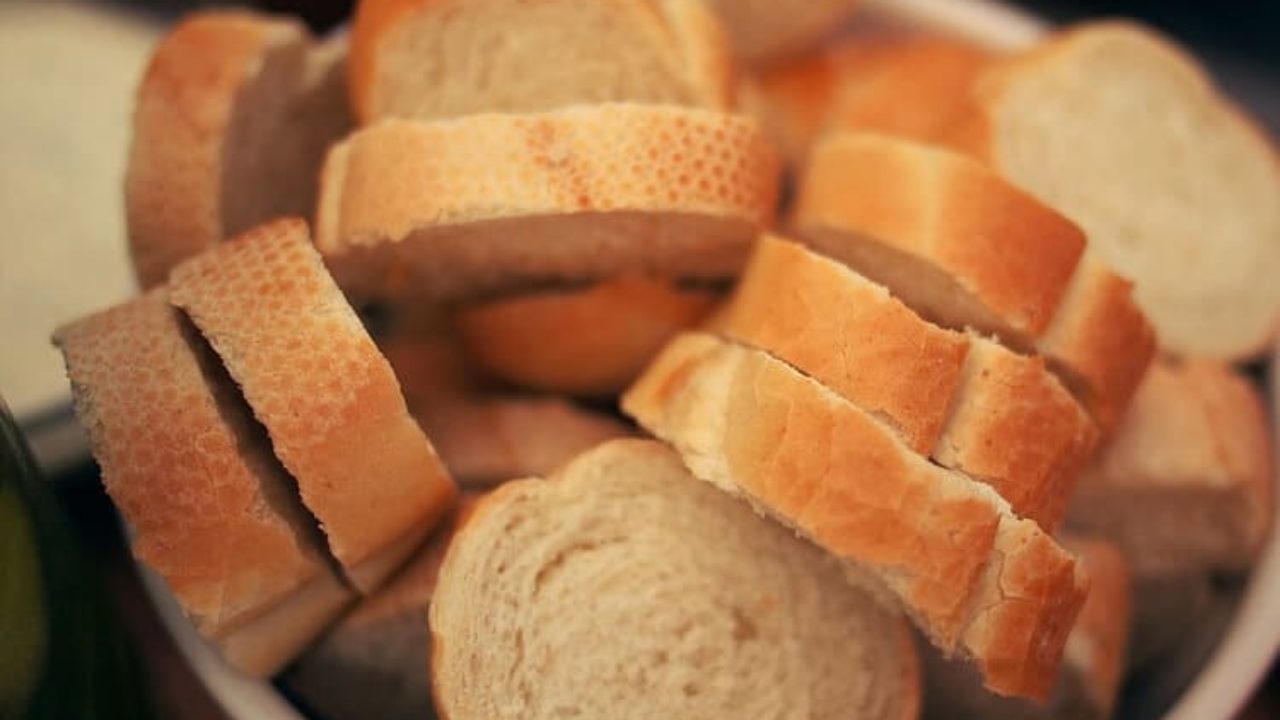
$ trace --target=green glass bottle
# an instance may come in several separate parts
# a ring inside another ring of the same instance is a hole
[[[154,717],[133,649],[121,630],[97,568],[87,560],[49,486],[44,481],[7,406],[0,397],[0,719],[141,719]]]

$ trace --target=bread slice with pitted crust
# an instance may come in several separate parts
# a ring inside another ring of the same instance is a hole
[[[973,660],[989,688],[1003,694],[1042,698],[1052,689],[1064,643],[1087,590],[1087,579],[1075,561],[1032,521],[1017,518],[1003,499],[988,487],[932,464],[905,445],[890,428],[815,381],[766,354],[698,333],[686,333],[674,340],[623,398],[623,409],[647,429],[676,447],[693,474],[791,527],[882,586],[941,649]]]
[[[549,478],[510,482],[483,498],[456,535],[442,566],[430,610],[434,692],[440,715],[455,720],[510,718],[781,718],[909,720],[918,714],[918,672],[915,650],[902,618],[847,581],[834,559],[691,475],[674,452],[655,441],[612,441],[585,453]]]
[[[1222,94],[1202,66],[1176,43],[1148,28],[1125,22],[1100,22],[1069,28],[1036,48],[985,69],[975,83],[971,113],[952,130],[950,141],[985,161],[1010,180],[1068,215],[1089,233],[1092,248],[1104,261],[1134,281],[1134,300],[1153,321],[1162,349],[1180,356],[1230,360],[1250,357],[1269,349],[1280,325],[1280,295],[1274,288],[1280,270],[1280,166],[1274,141],[1258,124]]]
[[[360,130],[330,152],[323,174],[315,241],[346,291],[356,295],[463,299],[550,283],[597,280],[633,271],[677,278],[723,278],[738,271],[756,234],[773,222],[778,188],[778,158],[761,130],[746,117],[675,107],[611,104],[519,115],[488,114],[431,123],[388,120]]]
[[[734,70],[728,41],[714,14],[697,0],[361,0],[356,11],[351,43],[350,87],[352,104],[364,124],[391,117],[431,120],[488,112],[538,112],[571,105],[626,101],[728,108],[732,100]]]
[[[316,43],[300,23],[290,18],[232,10],[196,12],[181,22],[158,46],[138,89],[125,191],[130,250],[140,286],[147,288],[164,282],[170,269],[180,261],[260,223],[284,215],[311,215],[317,197],[319,172],[326,149],[351,127],[343,77],[344,41]]]
[[[997,335],[1017,349],[1039,351],[1106,432],[1118,421],[1154,352],[1153,330],[1130,296],[1130,284],[1113,273],[1086,245],[1085,235],[1074,223],[971,159],[947,150],[873,134],[842,134],[828,137],[816,146],[800,185],[793,221],[795,231],[810,244],[889,287],[900,298],[930,320],[952,327],[969,327]]]
[[[216,352],[270,436],[275,453],[297,481],[302,500],[322,526],[333,554],[357,589],[371,591],[415,550],[451,502],[457,490],[427,439],[409,415],[393,372],[325,269],[301,219],[285,219],[264,225],[182,263],[172,273],[168,299],[188,315]]]
[[[286,663],[339,614],[354,596],[328,567],[323,539],[296,498],[292,480],[273,457],[269,443],[211,351],[167,301],[162,289],[60,328],[53,338],[65,357],[77,413],[87,432],[107,491],[133,533],[132,548],[136,557],[162,577],[200,633],[222,648],[227,661],[245,672],[267,676]]]

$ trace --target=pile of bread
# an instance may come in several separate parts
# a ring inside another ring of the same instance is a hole
[[[1133,24],[1070,27],[1027,51],[1008,53],[900,29],[873,29],[850,0],[758,2],[667,0],[361,0],[348,33],[318,42],[295,20],[233,11],[204,11],[183,21],[159,44],[139,88],[126,190],[130,247],[143,295],[57,330],[79,414],[139,560],[161,576],[201,634],[243,673],[281,676],[301,703],[325,717],[423,717],[476,718],[627,717],[876,718],[1110,715],[1125,672],[1161,657],[1196,613],[1192,590],[1247,569],[1272,524],[1270,436],[1255,385],[1231,366],[1270,349],[1280,318],[1280,166],[1271,143],[1173,43]]]

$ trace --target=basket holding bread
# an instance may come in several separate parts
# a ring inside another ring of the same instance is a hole
[[[1235,367],[1272,347],[1280,321],[1280,166],[1270,139],[1172,42],[1141,26],[1110,22],[1071,27],[1016,53],[920,32],[863,27],[857,3],[652,0],[361,0],[348,34],[320,41],[292,19],[224,9],[194,13],[162,39],[139,86],[126,188],[129,248],[142,292],[136,299],[61,327],[55,336],[107,490],[131,530],[133,554],[161,577],[201,635],[239,672],[280,680],[320,717],[581,718],[1110,718],[1125,678],[1166,654],[1218,581],[1246,573],[1273,524],[1271,435],[1256,386]]]

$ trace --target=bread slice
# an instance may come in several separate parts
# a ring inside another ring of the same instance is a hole
[[[707,334],[685,333],[672,342],[623,399],[623,408],[647,429],[676,446],[692,473],[787,525],[884,586],[939,648],[974,660],[988,687],[1000,693],[1041,698],[1051,690],[1065,639],[1086,592],[1088,583],[1075,561],[1033,522],[1015,517],[1004,500],[988,487],[929,463],[871,415],[765,353],[723,342]]]
[[[1069,514],[1070,525],[1115,541],[1131,560],[1138,577],[1163,576],[1213,570],[1239,570],[1250,566],[1273,523],[1273,450],[1262,399],[1253,383],[1225,366],[1202,361],[1180,365],[1163,360],[1153,364],[1114,438],[1082,477]]]
[[[712,14],[697,0],[452,0],[361,0],[352,30],[350,80],[352,104],[364,124],[388,117],[430,120],[488,112],[538,112],[572,105],[623,101],[727,107],[732,97],[733,71],[728,42]]]
[[[410,417],[391,368],[378,351],[319,259],[302,220],[286,219],[267,224],[182,263],[172,273],[169,299],[183,309],[216,351],[270,437],[277,457],[297,480],[303,502],[320,523],[332,551],[355,586],[365,592],[374,588],[413,552],[453,499],[456,489],[428,441]]]
[[[1127,562],[1116,547],[1104,541],[1068,535],[1063,543],[1079,556],[1091,579],[1091,590],[1067,641],[1063,664],[1052,698],[1046,704],[1036,704],[1022,699],[1000,697],[986,691],[975,673],[964,665],[947,661],[936,653],[924,651],[925,687],[924,718],[941,720],[1105,720],[1111,717],[1125,667],[1125,655],[1130,626],[1132,595],[1131,578]]]
[[[1280,321],[1280,298],[1273,280],[1280,272],[1280,166],[1273,141],[1235,105],[1221,95],[1201,65],[1171,41],[1145,27],[1107,21],[1071,28],[1033,51],[986,70],[976,84],[974,113],[954,131],[953,141],[983,159],[1014,182],[1064,212],[1084,228],[1101,258],[1135,283],[1134,298],[1155,325],[1162,349],[1184,356],[1235,359],[1255,355],[1270,347]]]
[[[274,671],[338,615],[352,595],[328,568],[323,540],[297,500],[291,479],[273,458],[269,444],[210,350],[167,302],[162,289],[60,328],[53,337],[65,357],[77,414],[87,432],[107,491],[132,531],[133,554],[160,575],[201,634],[233,649],[225,657],[241,670],[264,675]],[[320,611],[292,618],[292,631],[283,633],[273,608],[295,607],[299,596],[314,597]],[[235,652],[237,637],[265,637],[267,658]]]
[[[947,331],[920,318],[883,288],[842,265],[791,242],[765,234],[759,243],[730,301],[718,315],[714,328],[733,340],[759,348],[788,363],[891,426],[914,451],[990,485],[1006,498],[1018,514],[1033,519],[1051,532],[1061,520],[1079,472],[1092,453],[1097,433],[1092,420],[1040,360],[1019,355],[977,334]]]
[[[456,537],[444,561],[430,612],[435,696],[441,715],[456,720],[505,717],[714,718],[722,717],[913,718],[918,711],[918,662],[902,617],[846,582],[838,565],[815,548],[689,475],[676,454],[654,441],[614,441],[582,455],[548,480],[532,479],[506,484],[484,498]]]
[[[355,133],[331,152],[324,168],[316,241],[346,291],[360,295],[417,296],[456,300],[555,282],[583,282],[635,271],[679,278],[723,278],[738,271],[755,234],[772,223],[777,195],[778,161],[764,133],[748,118],[676,107],[611,104],[524,115],[489,114],[432,123],[388,120]]]
[[[582,289],[561,290],[500,299],[463,308],[455,317],[459,335],[470,357],[495,377],[535,390],[589,397],[606,397],[621,394],[673,334],[697,324],[715,303],[719,295],[708,288],[682,287],[672,281],[640,276],[628,276],[604,281]]]
[[[1076,225],[972,160],[944,150],[886,136],[851,134],[830,136],[816,147],[798,193],[794,219],[795,230],[809,243],[880,282],[929,319],[953,327],[969,326],[998,336],[1017,348],[1043,353],[1105,431],[1115,426],[1154,351],[1152,328],[1130,298],[1128,284],[1087,251],[1085,236]]]
[[[464,493],[446,522],[442,523],[410,563],[376,594],[368,598],[303,655],[282,679],[283,684],[300,698],[307,708],[334,720],[374,717],[384,720],[435,718],[430,691],[430,640],[426,613],[435,590],[438,572],[460,518],[472,511],[480,496]]]
[[[746,63],[756,65],[773,61],[809,48],[838,29],[848,19],[859,4],[859,0],[710,0],[711,5],[723,20],[735,51]]]
[[[140,286],[146,288],[161,284],[177,262],[260,223],[281,215],[311,215],[317,197],[319,172],[326,148],[350,128],[343,78],[345,48],[341,41],[316,44],[303,26],[293,19],[235,10],[207,10],[191,14],[158,45],[138,89],[125,191],[131,254]]]

